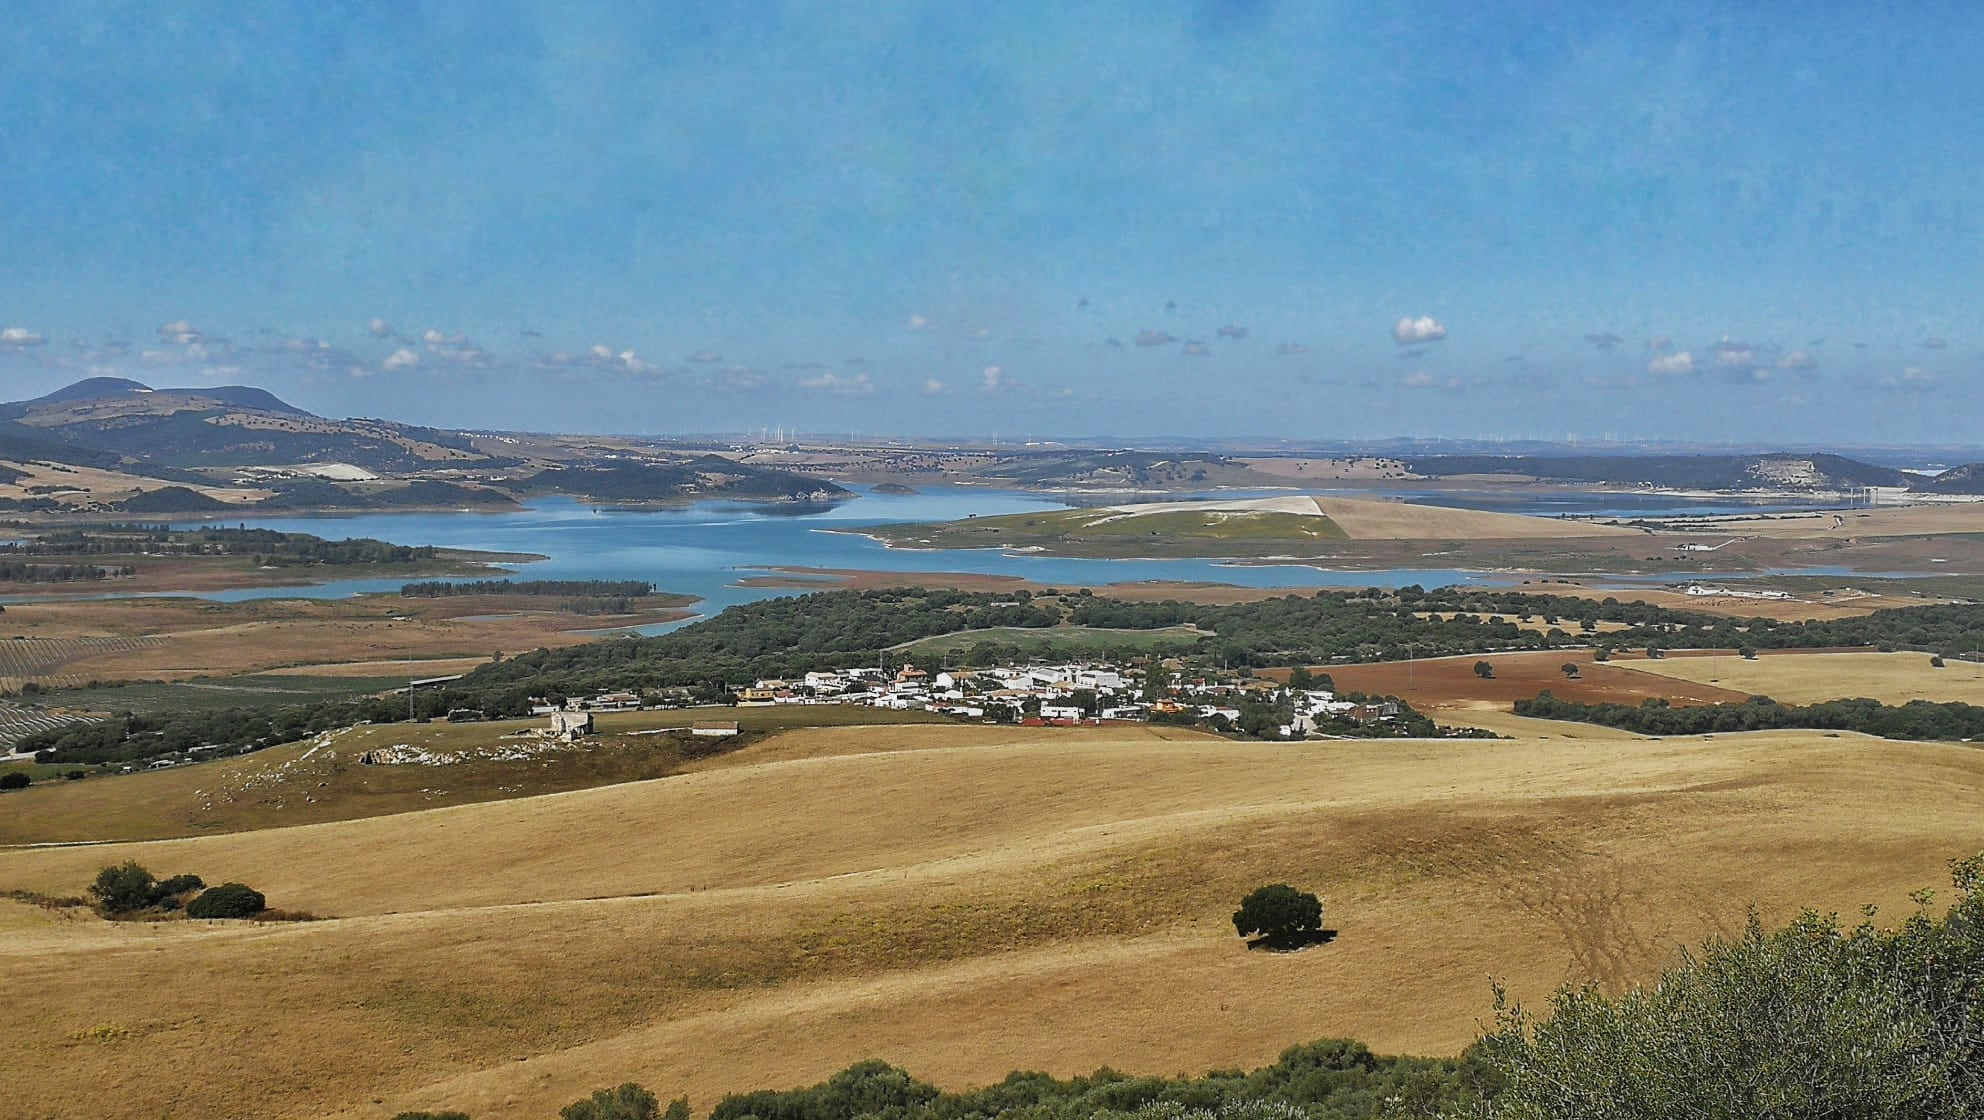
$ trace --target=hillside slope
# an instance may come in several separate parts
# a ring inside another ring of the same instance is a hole
[[[1984,753],[1956,746],[1784,734],[1630,743],[1594,738],[1489,743],[1243,744],[1139,728],[1072,732],[935,728],[821,730],[772,739],[705,773],[589,791],[351,822],[148,844],[0,852],[0,886],[71,894],[102,864],[135,857],[156,870],[251,882],[278,904],[334,918],[289,926],[113,925],[0,901],[0,1021],[31,1098],[54,1113],[388,1117],[407,1108],[461,1108],[480,1118],[542,1117],[593,1088],[635,1079],[706,1110],[723,1091],[811,1082],[864,1056],[896,1061],[949,1086],[989,1083],[1010,1070],[1163,1072],[1259,1064],[1297,1040],[1354,1035],[1381,1050],[1453,1053],[1489,1012],[1488,975],[1533,999],[1568,977],[1618,985],[1670,961],[1673,945],[1741,926],[1748,903],[1777,920],[1793,905],[1908,907],[1902,891],[1937,879],[1946,856],[1983,847]],[[1247,953],[1227,917],[1245,890],[1280,879],[1320,890],[1338,943],[1287,957]],[[145,992],[144,1000],[105,1005],[102,991]]]

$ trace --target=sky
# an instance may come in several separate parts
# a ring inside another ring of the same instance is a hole
[[[118,3],[79,0],[10,12],[0,53],[0,395],[19,399],[95,374],[165,385],[257,384],[316,412],[466,426],[665,435],[739,431],[1015,438],[1245,436],[1303,441],[1428,437],[1975,446],[1984,389],[1984,64],[1984,5],[1957,3],[1657,4],[1220,2],[892,3]]]

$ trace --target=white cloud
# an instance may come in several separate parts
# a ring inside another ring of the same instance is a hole
[[[1421,370],[1412,372],[1400,378],[1400,384],[1408,388],[1417,389],[1432,389],[1459,390],[1464,386],[1462,380],[1456,376],[1450,376],[1442,379]]]
[[[157,328],[157,335],[165,341],[185,345],[195,344],[201,341],[203,334],[188,321],[180,320],[163,324]]]
[[[717,364],[723,362],[722,354],[711,351],[700,351],[689,355],[688,361],[705,364]]]
[[[374,317],[368,324],[368,331],[374,338],[386,338],[393,336],[394,330],[390,323],[383,319]]]
[[[1792,351],[1782,355],[1776,362],[1776,367],[1781,370],[1793,371],[1806,370],[1813,368],[1816,364],[1815,359],[1808,353],[1804,351]]]
[[[914,331],[925,331],[933,328],[931,323],[924,315],[912,313],[907,318],[907,329]]]
[[[860,373],[848,378],[831,371],[814,377],[803,379],[798,383],[801,388],[810,391],[831,393],[843,395],[865,395],[871,393],[874,387],[868,374]]]
[[[1686,350],[1674,353],[1658,355],[1647,362],[1646,371],[1651,374],[1667,376],[1681,376],[1691,374],[1695,371],[1695,364],[1692,354]]]
[[[1725,338],[1716,345],[1716,360],[1722,366],[1735,369],[1746,369],[1755,365],[1755,350],[1749,344]]]
[[[924,383],[924,391],[928,394],[942,394],[946,389],[946,384],[941,380],[934,378],[928,378]]]
[[[1187,356],[1203,357],[1209,354],[1209,348],[1202,340],[1188,340],[1180,351]]]
[[[0,346],[21,348],[41,346],[47,342],[45,335],[26,328],[17,326],[0,329]]]
[[[989,366],[984,369],[982,375],[982,385],[985,392],[998,392],[1011,387],[1012,383],[1001,366]]]
[[[588,351],[589,357],[602,362],[611,361],[614,356],[613,348],[604,344],[593,344]]]
[[[414,368],[420,364],[420,354],[411,348],[403,347],[396,350],[385,359],[382,364],[382,369],[389,371],[394,371]]]
[[[1670,349],[1672,342],[1670,336],[1658,335],[1648,338],[1646,344],[1648,351],[1657,353]]]
[[[1919,367],[1907,367],[1898,373],[1883,375],[1879,380],[1880,385],[1886,388],[1908,391],[1920,391],[1929,389],[1935,386],[1938,380],[1935,374]]]
[[[1392,336],[1398,345],[1410,345],[1443,340],[1448,336],[1447,328],[1430,316],[1410,317],[1399,318],[1392,328]]]

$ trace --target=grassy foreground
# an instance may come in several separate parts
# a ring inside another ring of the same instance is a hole
[[[1749,903],[1776,921],[1798,906],[1908,908],[1899,891],[1942,879],[1944,858],[1984,847],[1984,751],[1792,733],[1624,743],[1603,736],[1482,743],[1243,744],[1143,729],[1085,731],[936,727],[814,729],[775,736],[694,774],[549,796],[171,842],[0,852],[0,887],[73,894],[100,865],[132,856],[157,868],[252,883],[278,905],[330,918],[286,926],[113,925],[73,913],[0,902],[0,1027],[35,1113],[388,1117],[401,1108],[459,1108],[477,1117],[543,1117],[600,1086],[633,1079],[704,1110],[728,1090],[812,1083],[862,1057],[880,1057],[951,1088],[994,1082],[1016,1067],[1067,1075],[1100,1067],[1167,1074],[1263,1064],[1296,1039],[1356,1036],[1382,1052],[1455,1053],[1491,1018],[1490,975],[1534,1001],[1568,978],[1616,986],[1670,964],[1675,946],[1741,928]],[[1279,879],[1321,892],[1337,943],[1290,956],[1248,954],[1226,920],[1241,893]]]

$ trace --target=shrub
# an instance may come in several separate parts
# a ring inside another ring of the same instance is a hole
[[[134,861],[127,861],[119,865],[103,867],[88,891],[99,909],[108,914],[132,913],[153,906],[156,900],[157,882],[146,868]]]
[[[1321,931],[1322,909],[1319,898],[1313,893],[1301,892],[1286,884],[1274,884],[1259,888],[1245,897],[1232,918],[1237,932],[1242,938],[1259,934],[1267,945],[1281,947],[1295,945]]]
[[[1832,916],[1806,912],[1781,930],[1766,932],[1754,917],[1739,939],[1711,941],[1652,984],[1610,998],[1593,986],[1564,988],[1554,997],[1549,1018],[1534,1018],[1520,1008],[1500,1007],[1498,1028],[1480,1046],[1507,1080],[1501,1096],[1477,1115],[1507,1120],[1576,1116],[1588,1120],[1637,1120],[1655,1117],[1978,1117],[1984,1113],[1984,855],[1951,863],[1959,900],[1940,918],[1928,913],[1926,892],[1916,896],[1924,909],[1892,928],[1877,928],[1871,920],[1847,930]]]
[[[1945,661],[1942,655],[1938,654],[1931,656],[1929,663],[1931,667],[1940,669],[1945,667]]]
[[[1489,679],[1493,677],[1494,671],[1492,664],[1488,661],[1484,660],[1479,660],[1474,664],[1473,671],[1477,677],[1484,679]]]
[[[0,790],[8,790],[24,788],[30,785],[32,780],[29,774],[22,770],[12,770],[0,775]]]
[[[263,894],[239,883],[228,882],[205,891],[186,905],[186,916],[198,919],[222,919],[248,917],[266,910],[266,900]]]
[[[153,890],[153,904],[169,909],[177,908],[186,895],[204,889],[205,884],[199,875],[184,874],[171,877],[156,884]]]
[[[573,1103],[560,1110],[561,1120],[659,1120],[659,1106],[655,1095],[639,1085],[629,1082],[610,1090],[597,1090],[588,1098]]]

